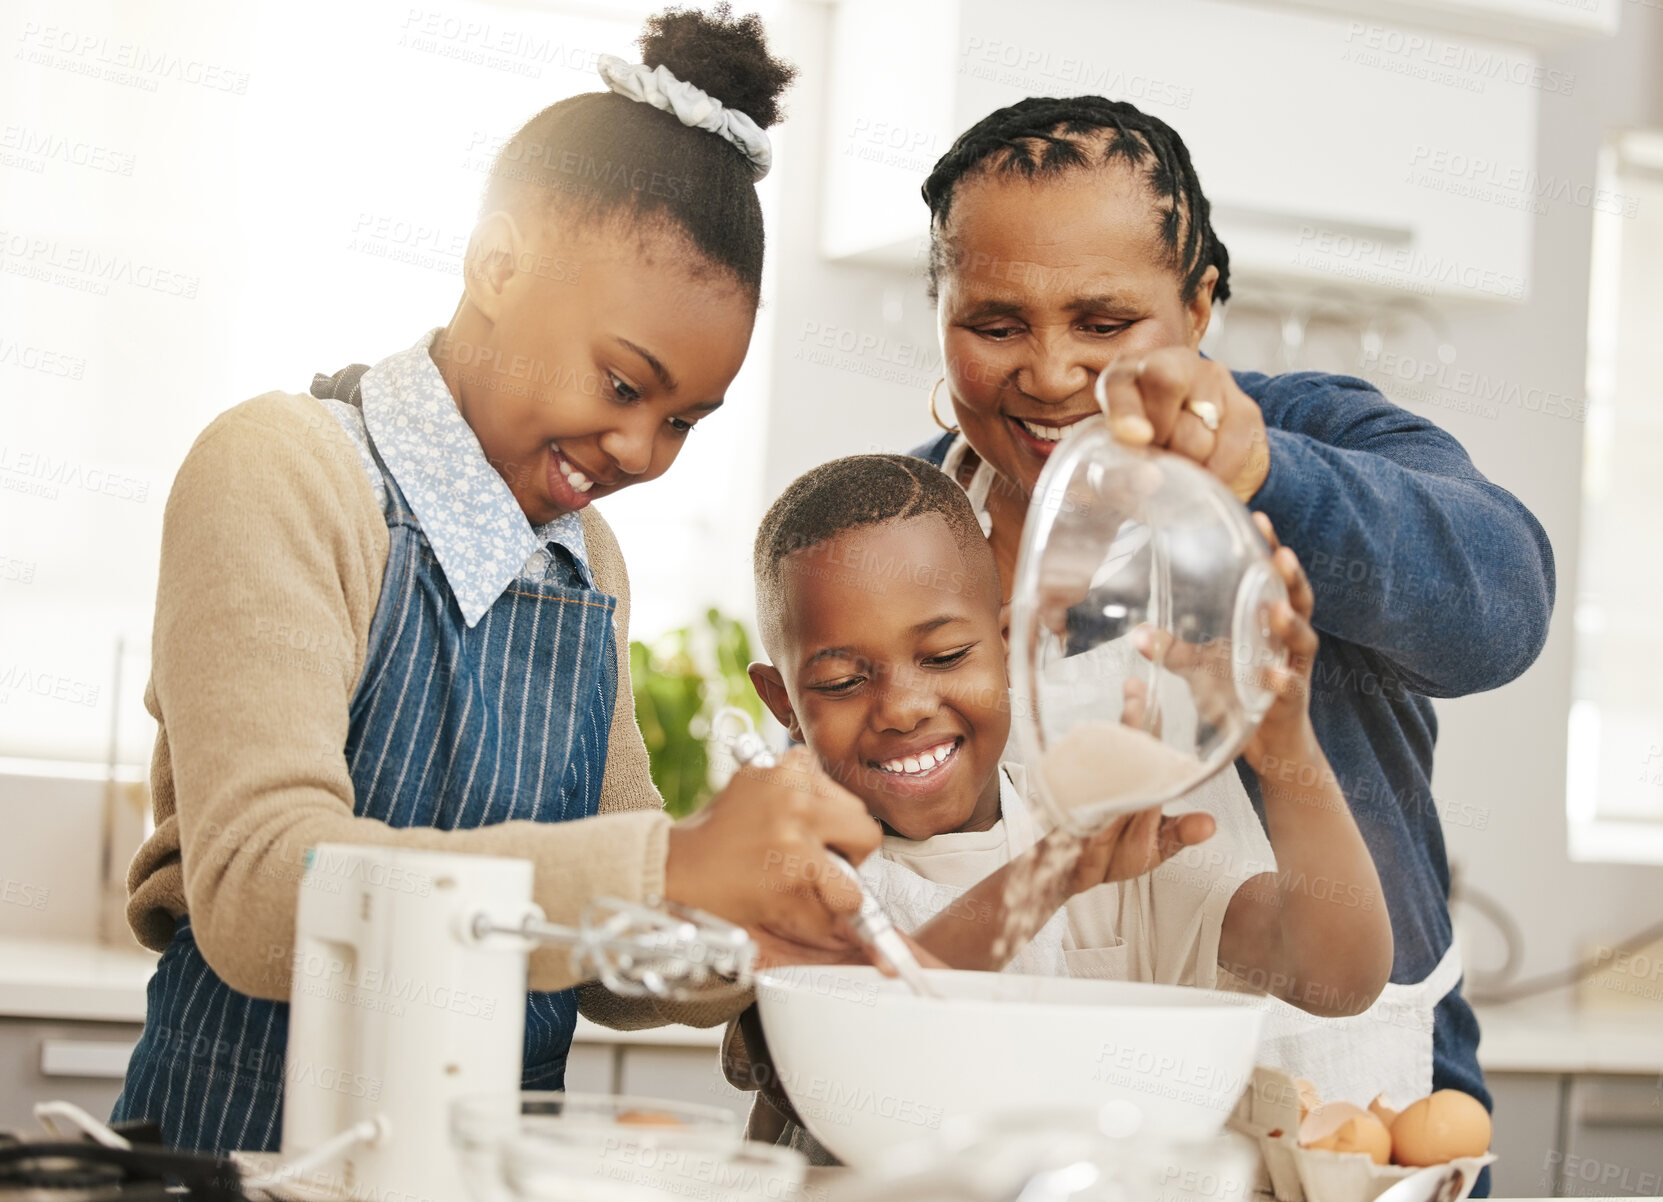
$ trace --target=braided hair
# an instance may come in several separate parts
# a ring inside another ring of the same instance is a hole
[[[921,189],[931,213],[929,293],[935,299],[940,273],[949,265],[951,252],[943,237],[955,190],[961,181],[979,172],[1015,175],[1030,179],[1057,177],[1074,170],[1121,163],[1141,171],[1160,208],[1159,235],[1173,269],[1181,275],[1183,299],[1192,299],[1208,266],[1219,268],[1212,298],[1220,304],[1230,297],[1228,253],[1211,226],[1209,206],[1183,140],[1168,124],[1128,103],[1091,95],[1063,98],[1031,97],[994,112],[965,131],[937,163]]]
[[[569,97],[538,112],[496,152],[481,212],[504,210],[542,214],[551,209],[576,222],[624,218],[645,225],[661,223],[685,236],[698,253],[755,295],[760,291],[764,245],[763,221],[751,165],[738,149],[714,133],[687,126],[674,115],[606,90]],[[797,74],[794,67],[771,56],[760,19],[752,13],[735,19],[724,2],[707,13],[672,8],[649,18],[638,44],[647,67],[661,66],[767,129],[783,116],[779,98]]]

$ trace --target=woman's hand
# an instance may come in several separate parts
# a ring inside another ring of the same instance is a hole
[[[666,868],[665,897],[744,926],[757,941],[763,960],[770,963],[865,961],[846,919],[860,908],[860,894],[830,858],[834,850],[857,864],[881,844],[881,828],[858,798],[826,777],[806,749],[794,749],[773,769],[744,768],[705,808],[671,827]]]
[[[1173,346],[1136,358],[1117,360],[1102,372],[1097,384],[1115,438],[1128,445],[1161,447],[1195,461],[1225,483],[1245,504],[1257,493],[1269,472],[1269,452],[1263,416],[1257,404],[1238,387],[1227,367],[1184,346]]]

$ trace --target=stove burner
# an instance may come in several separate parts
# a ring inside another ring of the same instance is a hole
[[[51,1155],[26,1157],[0,1164],[0,1191],[20,1187],[49,1190],[98,1190],[120,1185],[127,1175],[116,1165],[88,1162],[76,1156]]]
[[[234,1163],[211,1155],[140,1145],[128,1149],[112,1148],[90,1142],[32,1142],[5,1135],[0,1138],[0,1202],[242,1202],[240,1173]]]

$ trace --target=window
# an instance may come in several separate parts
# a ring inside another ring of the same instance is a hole
[[[1663,632],[1658,599],[1663,596],[1663,538],[1654,519],[1663,507],[1663,385],[1654,366],[1657,331],[1663,328],[1663,134],[1633,132],[1614,139],[1602,152],[1595,215],[1588,349],[1588,414],[1585,438],[1580,554],[1574,612],[1575,648],[1567,766],[1567,811],[1572,859],[1663,863]]]
[[[24,33],[0,89],[9,121],[0,150],[0,310],[0,750],[0,758],[144,765],[154,733],[142,706],[164,501],[189,444],[218,411],[267,390],[305,391],[314,372],[387,356],[448,319],[460,295],[459,266],[495,147],[532,113],[566,96],[599,89],[597,54],[632,55],[649,0],[423,6],[314,0],[138,5],[27,0],[17,18]],[[761,499],[737,465],[755,462],[762,442],[768,337],[763,329],[719,419],[702,424],[668,482],[604,505],[631,562],[636,630],[651,635],[717,604],[743,611],[750,595],[748,543]]]

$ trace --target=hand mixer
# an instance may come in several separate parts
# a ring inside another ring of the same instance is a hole
[[[327,1194],[389,1202],[453,1202],[468,1195],[447,1132],[451,1102],[466,1095],[515,1096],[520,1089],[529,955],[539,948],[567,949],[577,979],[598,978],[616,994],[672,996],[722,982],[739,991],[749,987],[756,947],[742,929],[692,909],[593,899],[575,929],[548,923],[532,899],[533,865],[522,860],[377,847],[321,845],[309,851],[297,911],[285,1077],[282,1169],[250,1184],[269,1188],[322,1173]]]
[[[917,995],[934,998],[940,996],[930,985],[913,953],[855,867],[842,857],[834,854],[832,861],[860,893],[862,904],[850,923],[862,944],[875,954]],[[725,706],[717,712],[712,721],[712,737],[723,742],[738,764],[762,768],[775,767],[777,760],[744,711]],[[724,735],[720,732],[724,725],[732,732]]]

